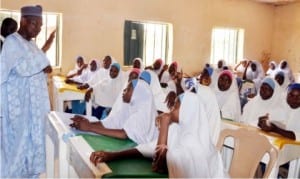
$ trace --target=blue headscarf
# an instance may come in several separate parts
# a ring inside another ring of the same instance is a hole
[[[293,83],[289,85],[288,88],[288,92],[289,92],[294,89],[300,89],[300,83]]]
[[[140,75],[140,79],[142,79],[148,83],[150,86],[151,80],[151,76],[149,72],[147,71],[143,71]]]
[[[262,82],[268,84],[274,91],[275,85],[274,81],[270,78],[266,78],[263,80],[264,81]]]
[[[213,68],[211,67],[205,67],[205,68],[208,72],[209,76],[211,76],[213,72]]]
[[[189,78],[185,80],[185,85],[186,89],[191,90],[194,88],[197,92],[197,82],[195,78]]]
[[[120,70],[120,65],[118,63],[114,63],[110,66],[113,66],[117,68],[119,72]]]
[[[138,81],[139,80],[135,79],[131,81],[133,88],[134,90],[137,85]]]

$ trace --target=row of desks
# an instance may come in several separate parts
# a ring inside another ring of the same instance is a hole
[[[153,178],[157,177],[162,178],[167,177],[167,175],[161,175],[151,171],[151,160],[145,159],[127,159],[109,162],[110,163],[102,163],[95,167],[89,160],[91,152],[96,150],[117,151],[134,147],[136,144],[129,140],[121,140],[109,137],[89,134],[82,134],[68,126],[71,122],[70,118],[74,115],[70,114],[58,112],[52,112],[48,115],[47,126],[47,136],[46,140],[47,150],[47,177],[61,177],[65,178],[76,177],[87,177],[92,178],[111,177],[115,178],[126,177]],[[279,151],[279,156],[277,164],[273,172],[274,177],[276,175],[278,166],[287,162],[290,161],[289,177],[295,178],[300,177],[300,141],[294,141],[283,138],[274,134],[265,133],[254,127],[226,120],[222,120],[222,124],[221,129],[230,128],[230,129],[245,128],[249,130],[256,130],[266,136],[270,141]],[[92,117],[91,116],[90,120],[98,120]]]

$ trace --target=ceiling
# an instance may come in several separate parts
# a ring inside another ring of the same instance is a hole
[[[277,6],[282,5],[287,5],[293,3],[300,2],[300,0],[253,0],[255,1],[268,4]]]

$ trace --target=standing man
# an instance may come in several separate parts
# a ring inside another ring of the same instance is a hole
[[[47,113],[50,111],[50,107],[47,83],[47,77],[45,73],[51,73],[52,70],[49,61],[44,53],[35,43],[32,39],[36,37],[39,33],[42,25],[42,6],[26,6],[21,8],[21,17],[19,30],[6,38],[2,51],[0,60],[1,74],[1,127],[1,168],[0,177],[17,178],[37,178],[41,173],[45,172],[46,159],[45,152],[45,121]]]

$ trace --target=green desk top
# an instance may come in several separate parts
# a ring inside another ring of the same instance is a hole
[[[152,160],[145,158],[132,158],[128,159],[124,159],[116,160],[106,163],[111,168],[112,172],[103,176],[103,178],[166,178],[169,176],[166,174],[162,174],[156,173],[151,170],[151,166]],[[99,135],[80,134],[86,141],[94,150],[115,151],[125,150],[131,148],[135,147],[137,144],[130,140],[129,139],[123,140],[110,137]]]

